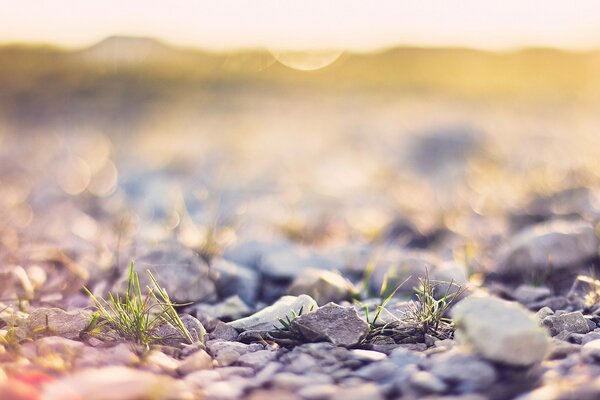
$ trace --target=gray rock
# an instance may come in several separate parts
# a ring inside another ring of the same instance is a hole
[[[589,327],[586,319],[581,312],[572,312],[570,313],[566,313],[559,315],[548,316],[542,320],[542,325],[548,328],[552,337],[564,331],[571,333],[575,333],[584,334],[589,332]]]
[[[243,355],[249,353],[258,351],[263,349],[263,346],[259,344],[255,344],[247,345],[242,343],[234,342],[216,341],[207,343],[208,352],[214,357],[220,366],[226,366],[233,365]]]
[[[530,365],[540,361],[544,358],[548,349],[548,339],[547,334],[543,328],[539,326],[535,315],[517,303],[505,301],[488,295],[487,297],[470,297],[461,301],[452,309],[451,314],[457,327],[456,335],[459,341],[468,345],[476,352],[486,358],[495,361],[513,365]]]
[[[551,292],[549,288],[545,287],[539,287],[528,285],[520,285],[512,294],[513,298],[523,304],[529,304],[541,300],[550,296]]]
[[[319,306],[332,302],[339,302],[350,299],[353,291],[353,284],[337,272],[333,271],[320,270],[312,268],[308,268],[295,278],[288,290],[288,294],[298,296],[304,294],[308,295],[315,299]]]
[[[371,363],[355,371],[354,375],[363,379],[382,383],[390,380],[394,378],[398,373],[400,369],[396,364],[390,361],[382,361],[378,362]]]
[[[155,335],[160,338],[162,342],[174,346],[178,346],[186,342],[186,338],[180,330],[169,324],[163,322],[157,329]],[[203,342],[206,334],[206,330],[200,321],[194,317],[188,314],[180,314],[180,318],[183,324],[187,329],[191,336],[194,342]]]
[[[541,321],[545,318],[554,314],[554,312],[551,308],[547,307],[544,307],[537,311],[536,316],[537,317],[539,321]]]
[[[369,330],[368,324],[358,316],[358,314],[353,307],[343,307],[333,303],[330,303],[311,313],[299,316],[292,321],[291,328],[292,330],[301,334],[309,341],[329,341],[337,346],[350,347],[357,345],[367,334]]]
[[[73,311],[67,312],[57,308],[38,308],[31,313],[24,323],[25,332],[21,333],[26,337],[45,336],[57,335],[70,339],[75,339],[79,338],[80,332],[88,326],[91,320],[89,312],[83,311]]]
[[[520,276],[530,278],[538,273],[547,274],[553,271],[578,268],[586,261],[597,256],[599,242],[591,223],[584,221],[566,221],[558,220],[538,224],[524,230],[509,240],[498,252],[495,265],[495,272],[502,274]]]
[[[209,333],[208,338],[211,340],[218,340],[233,341],[237,339],[239,335],[237,331],[232,327],[222,321],[218,321],[218,322],[212,331]]]
[[[260,278],[257,272],[249,268],[239,264],[221,258],[212,260],[210,266],[215,275],[215,284],[217,289],[218,295],[222,298],[230,297],[236,295],[240,298],[247,304],[253,305],[256,301],[260,284]]]
[[[335,267],[334,263],[328,258],[313,251],[306,247],[295,245],[290,245],[283,247],[275,247],[263,255],[258,265],[258,270],[265,276],[270,278],[282,280],[295,278],[308,268],[331,269]]]
[[[229,325],[239,331],[254,330],[272,330],[275,326],[279,326],[278,319],[290,316],[292,311],[298,313],[301,308],[304,315],[318,308],[317,303],[310,296],[302,295],[297,297],[293,296],[286,296],[282,297],[272,305],[263,309],[252,315],[247,317],[230,322]]]
[[[416,388],[427,393],[441,393],[445,392],[448,388],[448,386],[445,382],[435,375],[429,372],[425,371],[419,371],[415,373],[410,375],[409,380],[410,384]]]
[[[253,311],[239,296],[235,295],[228,298],[223,301],[216,304],[198,304],[194,306],[194,313],[199,311],[217,319],[228,320],[241,318],[249,314]]]
[[[139,275],[141,287],[153,286],[145,270],[150,270],[160,284],[167,292],[173,301],[177,303],[185,303],[216,300],[216,289],[209,273],[208,265],[198,256],[188,249],[179,245],[170,244],[151,251],[136,259],[135,268]],[[128,270],[126,270],[120,280],[115,286],[114,290],[120,292],[127,291]]]
[[[452,350],[432,357],[430,372],[435,376],[450,384],[458,386],[461,393],[466,393],[478,391],[486,388],[497,380],[497,375],[496,370],[488,363],[478,359],[475,357],[461,353],[458,351]]]
[[[248,367],[252,368],[256,370],[260,369],[264,366],[271,361],[275,360],[277,356],[277,351],[271,350],[260,350],[258,351],[244,354],[239,357],[237,361],[237,364],[244,367]]]

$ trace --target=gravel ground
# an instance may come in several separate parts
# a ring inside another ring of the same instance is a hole
[[[205,109],[159,108],[140,119],[107,126],[59,123],[41,128],[6,124],[0,134],[0,393],[2,399],[280,399],[594,399],[600,397],[600,284],[594,272],[599,260],[600,177],[596,115],[556,107],[554,112],[426,97],[389,101],[365,94],[351,99],[331,94],[317,100],[305,93],[253,96],[238,92],[228,104],[217,103]],[[125,337],[111,324],[90,325],[97,308],[82,287],[99,297],[126,292],[131,259],[143,290],[151,284],[148,269],[175,303],[183,324],[194,334],[190,341],[178,336],[179,330],[159,320],[149,345]],[[424,297],[416,291],[424,281],[432,285],[429,300],[445,298],[441,326],[423,322]]]

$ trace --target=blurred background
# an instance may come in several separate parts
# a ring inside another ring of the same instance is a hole
[[[566,194],[567,210],[587,206],[600,182],[600,2],[591,1],[552,1],[372,2],[314,2],[246,1],[166,3],[159,1],[0,1],[0,255],[13,261],[40,244],[68,249],[70,256],[85,265],[113,266],[116,249],[134,242],[153,243],[173,238],[209,256],[234,244],[251,240],[290,240],[317,247],[371,241],[408,231],[429,243],[439,231],[450,231],[465,243],[512,232],[506,215],[518,215],[533,199]]]

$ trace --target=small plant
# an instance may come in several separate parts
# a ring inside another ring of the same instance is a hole
[[[285,318],[278,318],[278,320],[281,325],[281,327],[277,327],[276,325],[273,325],[276,330],[282,333],[289,333],[290,331],[292,321],[296,318],[302,315],[304,310],[304,306],[302,306],[297,313],[293,310],[290,311],[290,315],[286,315]],[[309,312],[313,312],[314,306],[311,306]],[[290,317],[291,314],[291,319]]]
[[[399,318],[385,324],[378,324],[381,311],[385,308],[400,286],[404,284],[406,280],[387,297],[381,303],[373,319],[369,318],[369,309],[365,308],[367,321],[371,329],[365,341],[370,342],[375,342],[383,338],[391,338],[396,344],[424,342],[426,334],[442,339],[451,337],[454,331],[453,322],[445,316],[449,308],[464,292],[464,288],[452,281],[448,282],[434,281],[430,280],[427,268],[424,277],[420,278],[418,287],[414,288],[416,300],[409,303],[407,308]],[[445,287],[443,295],[436,297],[436,292]],[[385,293],[386,288],[382,287],[381,293]],[[384,286],[387,284],[384,279]]]
[[[89,334],[100,334],[106,326],[117,332],[119,336],[125,339],[147,347],[151,344],[159,344],[167,339],[174,339],[157,336],[158,327],[166,323],[178,332],[182,341],[192,344],[194,339],[184,324],[174,308],[177,304],[172,303],[165,289],[161,288],[153,274],[148,270],[148,275],[152,283],[152,287],[148,286],[146,293],[142,294],[138,273],[134,271],[134,264],[132,261],[129,266],[128,286],[125,295],[109,293],[108,300],[101,297],[95,297],[87,288],[83,288],[94,302],[98,310],[92,317],[85,332]],[[195,339],[202,340],[201,336]]]
[[[419,286],[415,288],[416,302],[411,303],[406,316],[409,322],[412,322],[425,336],[426,334],[440,338],[449,338],[454,331],[453,322],[445,316],[449,308],[462,294],[465,289],[453,281],[448,282],[432,281],[430,279],[428,270],[426,268],[425,276],[419,279]],[[440,298],[436,298],[436,291],[445,285],[444,293]]]

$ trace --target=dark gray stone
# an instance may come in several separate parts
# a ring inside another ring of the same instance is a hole
[[[292,321],[291,327],[293,331],[302,334],[308,341],[328,341],[338,346],[349,347],[355,346],[367,335],[369,328],[368,324],[358,316],[356,310],[352,307],[343,307],[333,303],[330,303],[322,307],[311,313],[299,316]]]

